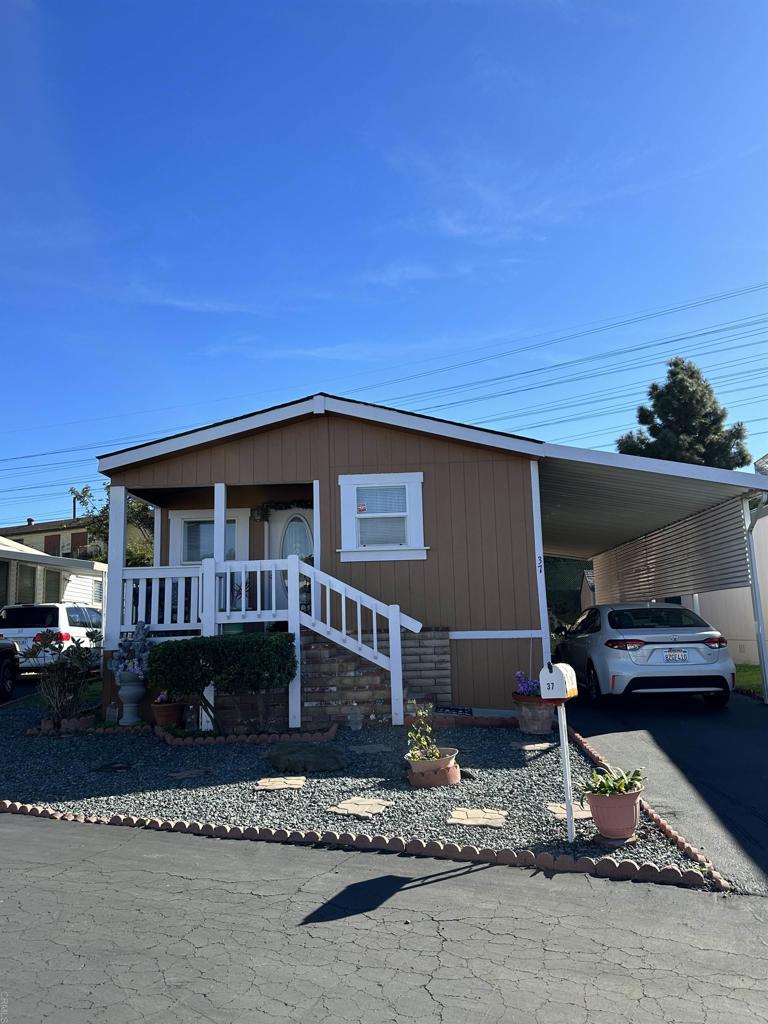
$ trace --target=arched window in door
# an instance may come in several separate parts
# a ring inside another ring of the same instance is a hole
[[[296,515],[287,522],[283,535],[281,547],[281,557],[285,558],[291,555],[296,555],[303,560],[313,555],[313,546],[311,534],[307,522],[303,517]]]

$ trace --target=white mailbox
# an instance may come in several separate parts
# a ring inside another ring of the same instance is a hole
[[[542,699],[555,699],[562,700],[577,696],[578,691],[575,671],[571,666],[563,663],[550,664],[542,669],[539,676],[541,695]]]

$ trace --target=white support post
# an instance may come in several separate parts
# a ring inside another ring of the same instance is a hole
[[[202,572],[200,592],[200,599],[202,603],[201,632],[202,636],[215,636],[217,632],[217,620],[216,563],[214,559],[210,558],[202,560]],[[200,729],[207,731],[213,730],[214,724],[209,714],[201,708],[200,713]],[[204,696],[213,707],[215,703],[215,689],[212,684],[204,689]]]
[[[400,608],[398,604],[388,606],[389,634],[390,682],[391,696],[391,716],[393,725],[404,725],[404,709],[401,641]]]
[[[750,588],[759,661],[762,677],[764,703],[768,704],[768,642],[766,636],[766,629],[763,612],[760,584],[754,537],[754,528],[757,522],[765,514],[760,508],[755,516],[750,509],[748,498],[744,498],[742,504],[747,545],[747,554],[750,576]]]
[[[163,511],[159,506],[154,506],[154,513],[153,548],[153,565],[158,568],[161,564],[162,519]]]
[[[287,582],[288,618],[288,631],[294,633],[294,643],[296,659],[296,672],[292,681],[289,685],[288,702],[289,728],[299,728],[301,724],[301,644],[300,625],[299,560],[297,555],[288,556]]]
[[[123,611],[123,571],[125,564],[125,557],[127,514],[127,491],[125,486],[115,485],[110,486],[109,507],[108,573],[107,578],[106,605],[104,618],[105,626],[104,648],[108,651],[116,650],[119,642]]]
[[[227,488],[225,483],[214,483],[214,526],[213,549],[214,560],[218,563],[225,561],[226,543],[226,532]]]
[[[313,480],[313,507],[312,511],[313,515],[313,563],[315,568],[321,569],[321,528],[320,505],[320,480]]]
[[[530,463],[535,561],[542,644],[543,666],[551,662],[551,646],[545,575],[538,462],[532,459]],[[571,778],[570,755],[565,707],[563,703],[557,707],[557,716],[560,739],[563,785],[566,811],[567,833],[570,842],[575,842],[575,830]]]

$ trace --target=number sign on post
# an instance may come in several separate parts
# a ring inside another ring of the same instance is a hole
[[[541,670],[539,678],[542,699],[555,699],[562,700],[577,696],[577,682],[574,669],[569,665],[560,663],[553,664],[549,663]]]

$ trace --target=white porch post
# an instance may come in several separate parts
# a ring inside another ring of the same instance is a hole
[[[391,704],[391,716],[393,725],[404,725],[404,710],[402,664],[401,641],[400,608],[398,604],[388,606]]]
[[[322,569],[321,560],[321,527],[320,504],[320,480],[313,480],[313,533],[314,567],[318,569]]]
[[[225,483],[214,483],[214,527],[213,550],[214,559],[217,563],[225,561],[226,545],[226,530],[227,488]]]
[[[154,506],[153,550],[153,564],[156,568],[161,565],[161,551],[162,529],[162,510],[159,506]]]
[[[530,463],[535,560],[543,659],[543,667],[552,661],[551,647],[545,576],[538,460],[532,459]],[[562,771],[566,811],[567,831],[569,842],[575,841],[575,831],[571,777],[570,756],[565,705],[560,703],[557,708],[557,714],[560,739]]]
[[[202,600],[201,635],[206,636],[216,636],[217,630],[216,563],[213,558],[202,560],[202,571],[200,584]],[[210,716],[204,709],[200,707],[200,729],[208,731],[213,730],[214,724]],[[204,696],[213,707],[215,701],[215,687],[211,684],[204,689]]]
[[[109,517],[108,566],[105,615],[104,648],[110,651],[116,650],[118,645],[123,614],[123,571],[125,563],[127,512],[127,491],[125,486],[112,485],[109,492]]]
[[[744,498],[742,504],[747,545],[747,556],[750,574],[750,587],[757,644],[759,662],[761,670],[763,687],[763,701],[768,704],[768,642],[766,636],[766,628],[763,614],[760,584],[754,537],[754,528],[758,520],[768,514],[768,505],[762,504],[754,513],[750,510],[748,498]]]
[[[294,633],[294,643],[296,659],[296,673],[289,686],[288,705],[289,728],[299,728],[301,724],[301,651],[300,622],[299,584],[299,560],[297,555],[290,555],[287,560],[288,564],[287,577],[288,621],[288,631]]]

